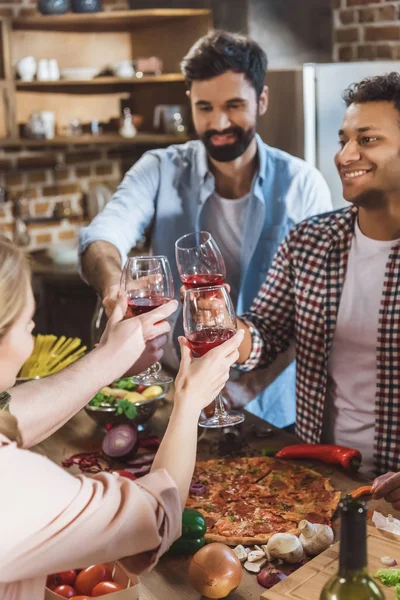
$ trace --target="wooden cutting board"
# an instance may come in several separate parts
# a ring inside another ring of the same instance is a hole
[[[339,542],[338,542],[289,576],[271,589],[262,593],[260,600],[319,600],[322,589],[325,584],[338,570]],[[368,561],[368,569],[371,574],[384,567],[379,559],[384,556],[392,556],[400,565],[400,537],[380,531],[368,525],[367,535]],[[396,600],[395,589],[380,585],[388,600]]]

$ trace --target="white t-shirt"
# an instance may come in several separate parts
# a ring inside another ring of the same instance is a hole
[[[202,217],[202,228],[212,234],[220,249],[225,262],[227,274],[226,279],[231,288],[231,295],[234,305],[236,306],[240,287],[241,267],[241,252],[244,229],[246,223],[247,211],[250,194],[238,199],[228,199],[221,197],[216,191],[206,203]]]
[[[373,476],[373,464],[376,382],[376,353],[379,315],[385,272],[393,241],[378,241],[364,236],[356,222],[354,235],[349,253],[347,270],[339,307],[336,327],[328,361],[328,384],[324,420],[323,441],[356,448],[361,452],[363,459],[363,472]]]

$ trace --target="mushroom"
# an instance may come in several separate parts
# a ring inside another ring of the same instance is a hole
[[[277,533],[270,538],[267,545],[267,549],[272,559],[273,558],[279,558],[289,563],[297,563],[303,558],[304,554],[302,545],[298,537],[292,534],[284,533]]]
[[[299,538],[302,546],[306,554],[310,556],[315,556],[328,548],[333,543],[334,535],[332,528],[330,526],[321,524],[313,524],[306,520],[302,520],[298,526],[301,532]]]

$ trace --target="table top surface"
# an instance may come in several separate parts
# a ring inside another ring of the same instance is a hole
[[[296,437],[272,426],[251,414],[246,412],[246,420],[239,427],[239,436],[232,442],[227,441],[222,430],[202,430],[198,444],[198,460],[221,457],[234,450],[244,456],[253,455],[265,448],[277,450],[284,446],[297,441]],[[75,453],[98,451],[105,433],[83,409],[53,435],[34,448],[35,451],[48,457],[58,464]],[[163,557],[153,571],[140,577],[141,583],[140,600],[163,600],[167,598],[183,600],[199,600],[200,596],[190,585],[187,575],[189,559],[179,557]],[[325,476],[329,476],[334,487],[341,492],[348,492],[365,483],[365,479],[361,475],[350,476],[340,469],[314,461],[300,461],[306,466],[311,466]],[[257,582],[256,577],[243,570],[243,579],[238,589],[229,595],[229,600],[259,600],[261,593],[265,590]],[[148,431],[161,436],[166,428],[172,405],[172,391],[167,399],[163,400],[149,423]],[[372,501],[368,504],[371,511],[375,509],[385,514],[397,514],[383,501]],[[71,474],[79,471],[70,469]]]

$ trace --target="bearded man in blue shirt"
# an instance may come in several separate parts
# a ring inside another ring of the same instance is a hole
[[[111,312],[117,297],[122,267],[129,252],[151,223],[151,251],[157,255],[167,255],[172,267],[177,294],[180,286],[175,262],[174,243],[182,235],[197,230],[207,230],[214,236],[224,258],[233,301],[239,314],[249,309],[269,269],[277,247],[293,226],[307,217],[332,210],[330,192],[321,174],[303,161],[277,149],[267,146],[256,133],[258,119],[268,110],[268,89],[266,85],[267,56],[259,45],[245,36],[215,30],[202,38],[190,49],[181,66],[187,83],[193,121],[199,140],[147,152],[127,173],[112,199],[90,225],[81,231],[80,244],[81,267],[84,277],[100,294],[107,312]],[[290,352],[268,371],[241,376],[239,380],[231,382],[227,394],[234,405],[246,404],[249,410],[279,427],[289,426],[295,419],[295,368]],[[164,348],[164,362],[171,367],[177,365],[176,351],[171,339]],[[148,348],[148,364],[162,358],[164,339]],[[182,331],[176,326],[173,337]]]

